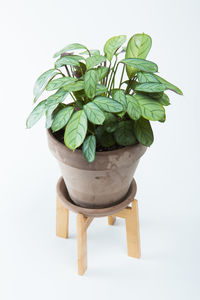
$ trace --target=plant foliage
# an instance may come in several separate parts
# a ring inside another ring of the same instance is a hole
[[[53,93],[38,103],[27,119],[26,126],[30,129],[44,114],[46,118],[46,127],[51,128],[52,132],[61,131],[66,146],[73,151],[78,148],[82,148],[83,155],[87,161],[91,163],[95,160],[95,153],[97,148],[103,146],[103,150],[125,146],[129,146],[138,143],[149,146],[153,143],[154,137],[150,121],[157,121],[164,122],[166,118],[164,107],[170,104],[169,98],[165,91],[170,90],[182,96],[182,91],[176,86],[156,74],[158,70],[157,64],[146,59],[152,45],[152,39],[148,34],[134,34],[129,40],[126,48],[122,47],[126,40],[126,35],[114,36],[105,43],[103,53],[98,50],[90,50],[85,46],[78,43],[70,44],[54,54],[55,61],[54,68],[50,69],[39,76],[34,86],[34,103],[39,99],[44,91]]]

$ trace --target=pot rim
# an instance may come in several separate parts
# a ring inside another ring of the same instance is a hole
[[[120,152],[124,150],[130,149],[135,147],[139,145],[142,145],[143,147],[147,147],[143,145],[138,142],[134,144],[129,146],[124,146],[121,148],[113,150],[107,151],[101,151],[103,152],[96,151],[95,156],[99,156],[116,155]],[[69,152],[74,153],[76,152],[76,154],[82,155],[82,150],[78,149],[75,149],[74,151],[70,149],[64,144],[54,137],[54,136],[50,127],[48,130],[47,128],[47,134],[60,145],[60,146],[65,148],[67,152],[68,151],[71,151]]]

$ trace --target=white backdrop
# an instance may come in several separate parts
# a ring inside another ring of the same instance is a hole
[[[199,217],[199,160],[200,149],[199,132],[200,128],[198,119],[200,106],[198,89],[199,85],[199,55],[200,51],[199,28],[199,20],[200,4],[198,0],[177,0],[103,1],[60,1],[45,0],[25,1],[1,1],[0,15],[1,41],[1,118],[1,155],[0,180],[1,186],[0,219],[0,296],[1,300],[48,299],[97,299],[124,298],[164,300],[190,299],[195,300],[200,298],[200,293],[198,285],[200,264]],[[55,185],[60,175],[57,163],[48,150],[43,120],[31,130],[25,130],[25,120],[32,107],[32,87],[39,74],[53,66],[52,54],[69,43],[77,42],[85,44],[90,48],[102,48],[106,40],[113,35],[125,34],[129,36],[143,32],[152,35],[153,43],[149,58],[158,64],[161,76],[178,85],[185,92],[183,97],[170,93],[171,106],[167,108],[167,123],[154,125],[155,142],[142,159],[136,174],[138,189],[137,197],[139,201],[142,250],[142,260],[130,259],[126,254],[125,227],[123,221],[119,220],[115,227],[108,227],[106,218],[95,220],[88,232],[89,269],[83,278],[76,275],[76,244],[75,215],[71,213],[70,226],[70,240],[55,238]]]

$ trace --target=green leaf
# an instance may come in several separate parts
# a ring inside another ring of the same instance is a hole
[[[83,81],[79,80],[81,81],[76,81],[70,84],[66,85],[63,87],[61,88],[64,90],[70,92],[80,91],[84,89],[84,81]]]
[[[87,71],[84,77],[84,88],[85,92],[88,97],[88,98],[92,99],[95,96],[96,92],[96,87],[98,80],[97,75],[95,70],[91,70]]]
[[[167,90],[168,89],[171,90],[181,95],[183,95],[182,91],[176,86],[167,81],[159,76],[158,75],[144,72],[138,72],[137,76],[140,83],[149,82],[157,82],[165,85]]]
[[[162,92],[166,90],[166,86],[164,84],[153,82],[154,83],[150,82],[146,82],[148,83],[143,83],[139,84],[135,87],[135,91],[145,92],[150,93],[157,93]]]
[[[140,71],[144,71],[154,73],[154,72],[158,72],[158,67],[155,63],[144,59],[134,58],[129,58],[119,61],[123,63],[124,63],[129,66],[134,67],[136,71],[134,72]]]
[[[105,118],[105,120],[103,126],[105,128],[106,132],[111,133],[115,131],[118,123],[118,119],[117,118],[114,114],[106,112],[104,112]]]
[[[128,95],[126,97],[128,105],[127,110],[127,112],[131,119],[136,120],[140,118],[141,116],[141,111],[140,106],[137,100],[134,96]]]
[[[62,88],[57,91],[57,92],[50,96],[46,99],[46,104],[47,110],[50,106],[55,105],[59,103],[62,103],[66,98],[68,94],[68,91],[66,91]]]
[[[113,89],[115,90],[112,90],[112,95],[113,99],[120,103],[123,107],[123,111],[126,111],[127,107],[127,103],[126,96],[124,90],[117,89]]]
[[[136,139],[134,134],[133,125],[132,121],[128,120],[124,121],[122,121],[118,123],[118,126],[114,133],[115,141],[116,139],[117,144],[124,146],[127,146],[132,145],[136,143]]]
[[[183,92],[176,86],[167,81],[159,76],[155,74],[154,75],[154,76],[158,81],[166,86],[166,88],[175,92],[178,94],[183,95]]]
[[[83,45],[78,43],[73,43],[75,44],[70,44],[65,47],[59,51],[55,53],[53,57],[55,58],[66,52],[74,50],[83,49],[87,49],[86,46]]]
[[[94,56],[88,57],[86,60],[86,67],[88,70],[99,64],[103,63],[102,62],[106,61],[106,57],[100,55],[96,55]]]
[[[89,52],[87,51],[82,52],[79,54],[83,55],[87,54],[88,55],[90,51],[91,56],[92,55],[100,55],[100,51],[96,49],[91,49],[93,50],[89,50]]]
[[[153,142],[154,138],[153,133],[150,122],[147,120],[143,118],[140,118],[140,119],[134,122],[134,130],[136,137],[139,142],[140,143],[146,146],[150,146]]]
[[[91,136],[88,136],[85,140],[83,144],[82,151],[85,158],[88,162],[93,162],[95,160],[96,144],[96,137],[93,135],[89,135]]]
[[[85,138],[87,131],[87,118],[85,112],[82,110],[81,110],[74,113],[68,123],[65,129],[64,140],[65,144],[69,149],[74,150],[80,146],[83,142]]]
[[[168,95],[167,94],[163,94],[161,98],[158,99],[159,103],[165,106],[166,106],[170,105],[170,101]]]
[[[55,67],[58,68],[59,68],[65,65],[78,66],[80,66],[79,61],[76,61],[78,60],[72,57],[66,56],[64,56],[60,58],[55,62]]]
[[[105,77],[107,75],[108,71],[108,67],[105,67],[101,66],[96,69],[98,80],[99,81]]]
[[[126,49],[126,53],[125,58],[138,58],[145,59],[147,56],[151,48],[152,42],[152,40],[150,36],[146,34],[142,33],[144,34],[137,34],[131,37],[129,41]],[[137,68],[133,67],[127,66],[127,74],[129,78],[132,78],[137,71]]]
[[[137,75],[138,79],[140,83],[153,82],[158,83],[159,81],[155,78],[154,74],[145,72],[138,72]]]
[[[76,81],[77,79],[70,77],[61,77],[63,78],[58,78],[54,80],[49,81],[49,82],[46,87],[46,90],[50,91],[61,88],[62,87],[66,85]]]
[[[46,108],[46,100],[44,100],[40,102],[33,110],[30,114],[28,118],[27,119],[26,124],[26,128],[30,128],[44,115]]]
[[[97,97],[93,100],[93,104],[94,102],[98,107],[107,112],[121,112],[123,110],[123,106],[118,102],[110,98],[106,97],[99,96]]]
[[[113,56],[118,49],[118,47],[119,49],[126,40],[126,35],[118,35],[120,36],[115,36],[109,39],[106,43],[104,47],[104,52],[108,60],[111,61]]]
[[[50,128],[53,122],[53,113],[56,109],[58,107],[59,103],[56,104],[51,106],[47,109],[45,113],[46,117],[46,121],[45,125],[47,129]]]
[[[107,90],[107,87],[101,84],[97,84],[96,89],[96,95],[101,95],[107,92],[108,88]]]
[[[84,107],[83,108],[87,116],[88,120],[94,124],[98,124],[99,125],[103,124],[103,123],[105,119],[104,113],[101,110],[97,105],[92,102],[87,103],[89,104],[84,105]]]
[[[102,146],[106,148],[113,146],[115,144],[115,140],[112,133],[110,133],[106,132],[104,126],[98,126],[96,129],[95,133],[97,138],[98,143]]]
[[[165,117],[165,111],[162,105],[157,101],[145,95],[141,94],[136,94],[134,97],[136,98],[139,104],[141,111],[141,115],[146,119],[154,121],[163,120]]]
[[[51,69],[45,72],[41,75],[39,77],[36,81],[34,87],[33,92],[35,99],[34,97],[34,101],[35,103],[45,89],[46,87],[46,86],[51,79],[58,74],[61,74],[55,69]]]
[[[86,59],[82,56],[78,55],[65,55],[62,57],[64,57],[68,56],[66,57],[74,59],[79,62],[82,60],[86,61],[84,60]]]
[[[64,108],[59,111],[56,115],[54,119],[51,127],[53,132],[55,132],[63,128],[68,122],[74,110],[75,109],[71,106],[68,106]]]

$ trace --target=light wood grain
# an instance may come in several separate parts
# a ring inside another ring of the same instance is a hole
[[[63,206],[61,202],[57,196],[56,203],[56,236],[64,238],[68,238],[69,214],[69,212],[67,208]]]
[[[115,221],[116,221],[116,217],[114,216],[108,216],[108,224],[110,225],[114,225]]]
[[[85,216],[81,214],[77,214],[77,237],[78,263],[78,273],[79,275],[83,275],[87,269],[87,230],[90,224],[94,218],[92,217],[85,217]]]
[[[127,240],[128,256],[139,258],[141,257],[140,242],[139,223],[138,208],[138,204],[137,200],[134,200],[132,203],[131,213],[128,216],[125,220],[126,220],[126,228]]]

